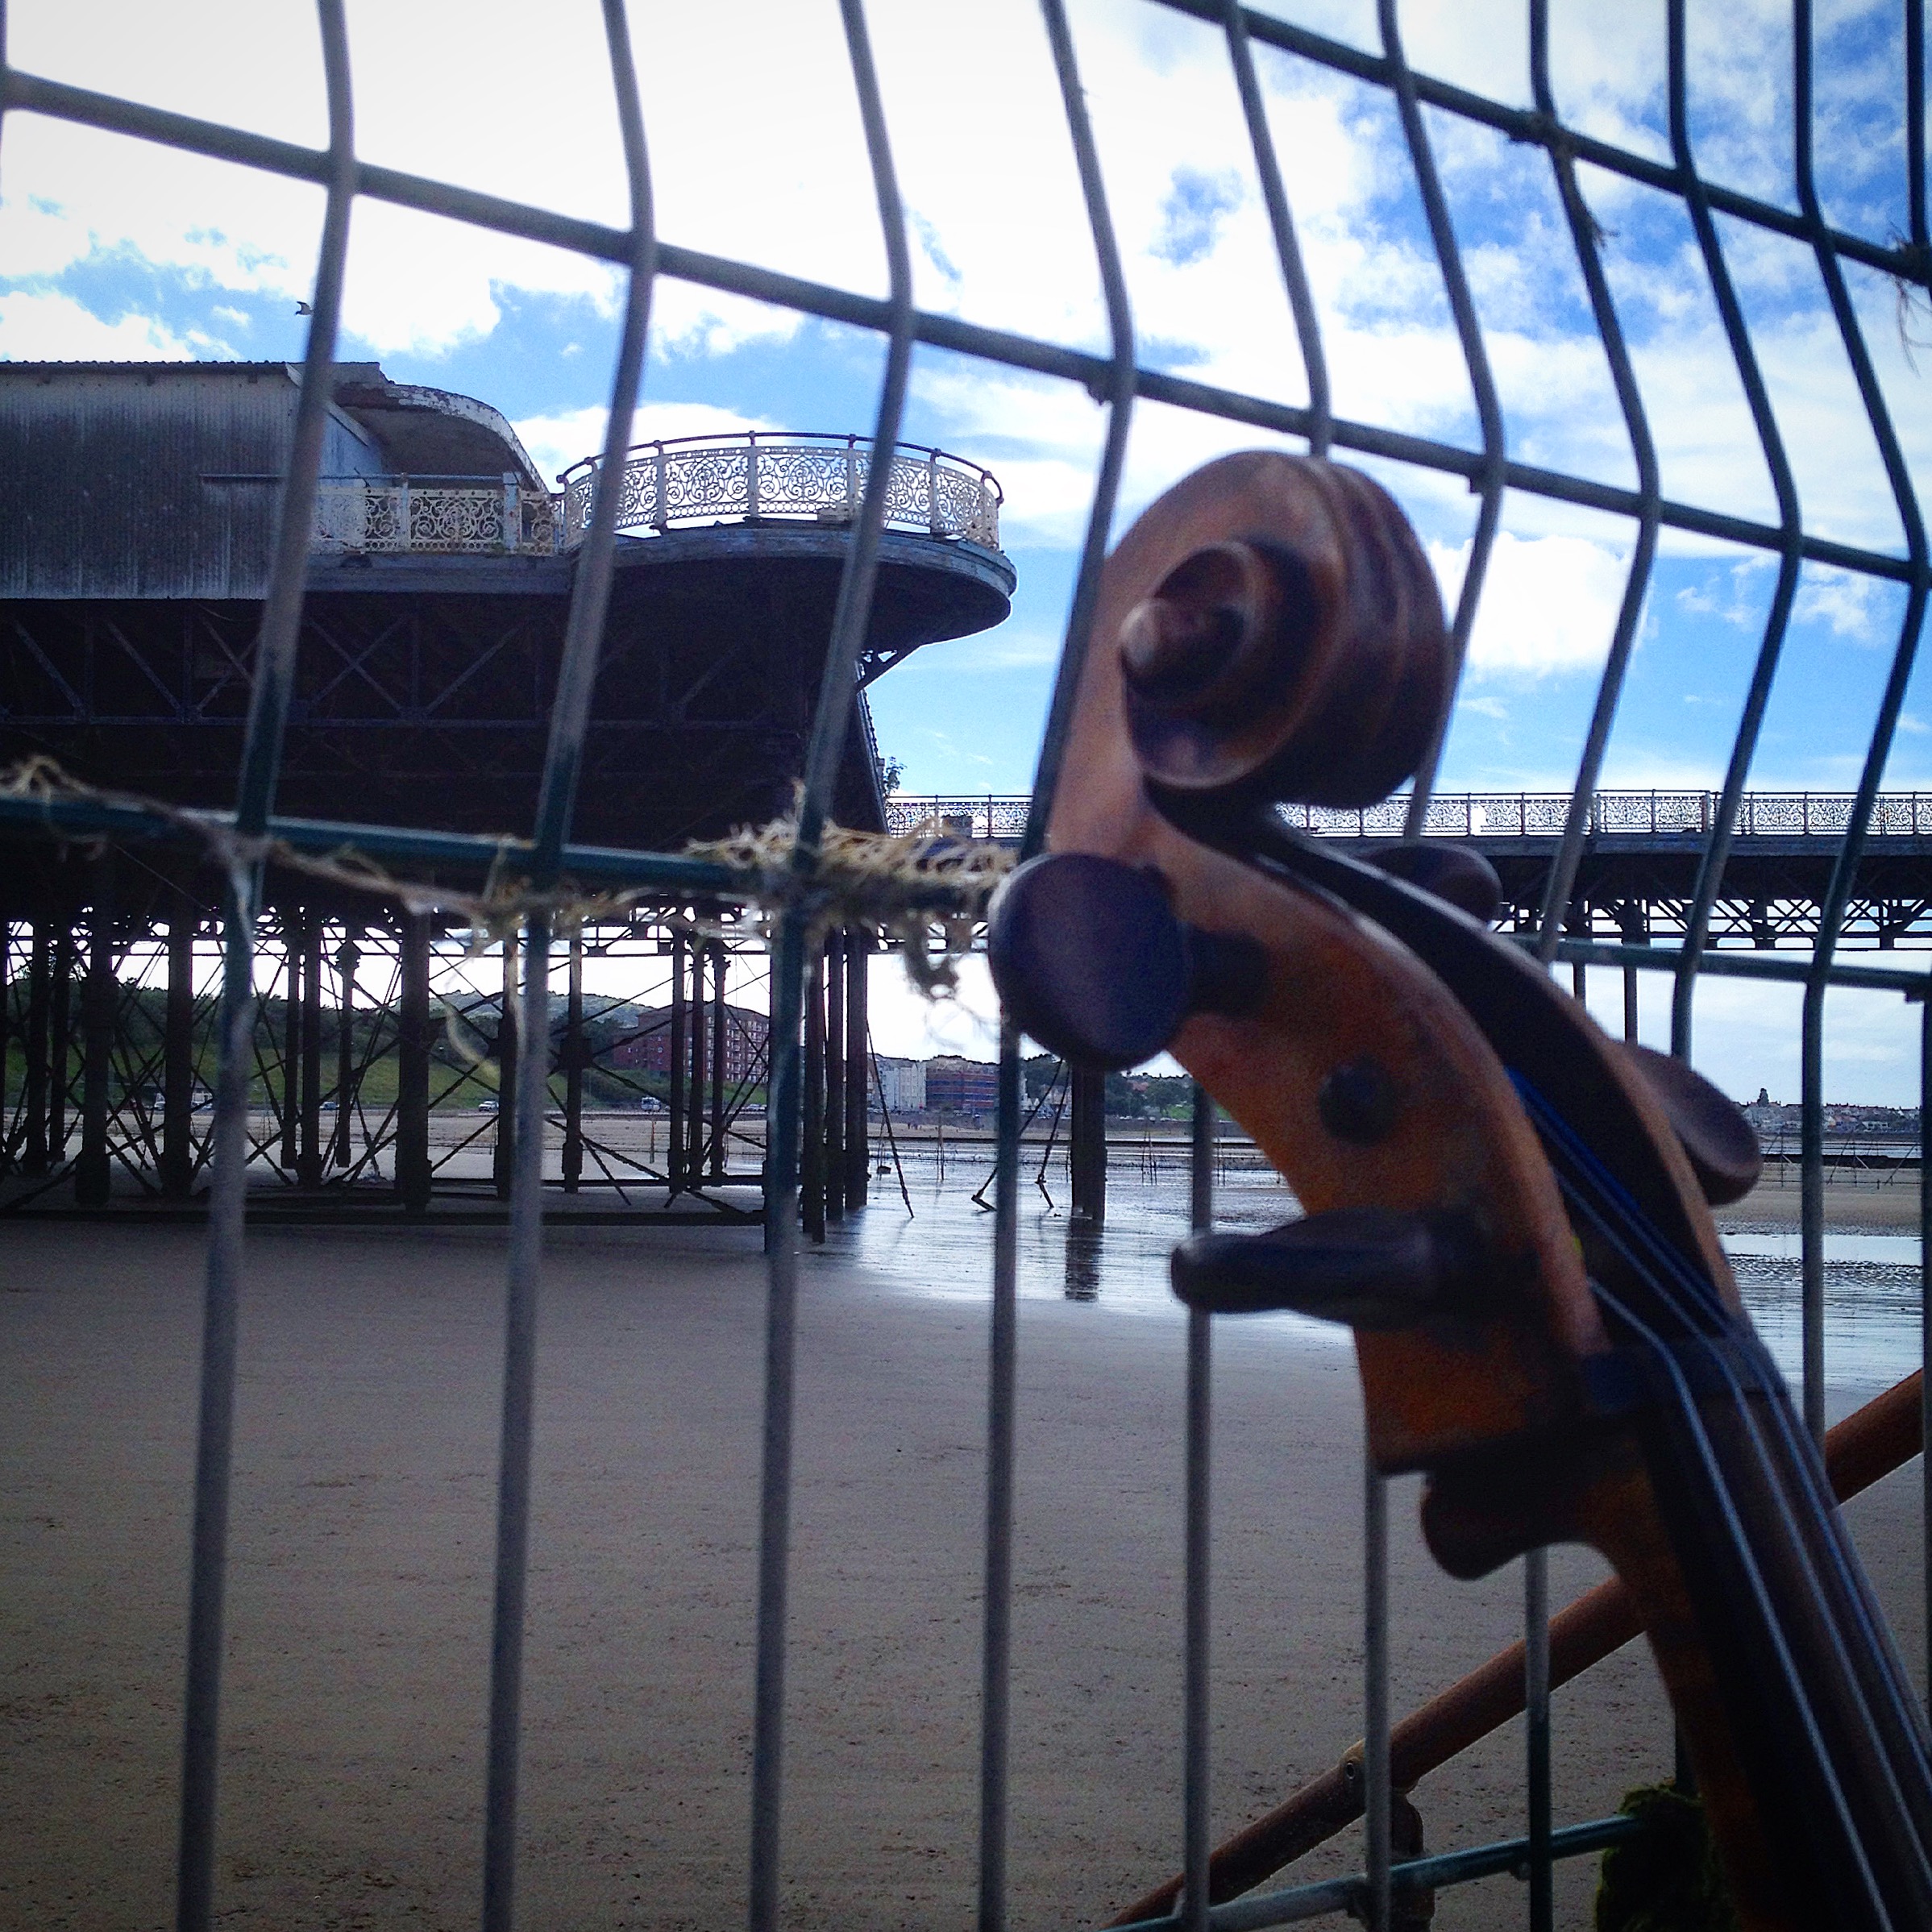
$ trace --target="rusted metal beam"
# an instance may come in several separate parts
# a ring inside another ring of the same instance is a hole
[[[110,1194],[108,1118],[116,1001],[113,945],[114,858],[110,850],[95,861],[89,921],[88,958],[82,1006],[82,1092],[81,1146],[75,1176],[75,1202],[81,1207],[106,1207]]]
[[[1106,1205],[1105,1073],[1075,1066],[1070,1069],[1071,1112],[1070,1160],[1073,1215],[1096,1225],[1105,1221]]]
[[[846,1171],[846,1045],[845,937],[836,929],[827,936],[825,944],[825,1034],[823,1128],[825,1212],[830,1219],[842,1219],[846,1205],[847,1178]]]
[[[395,1187],[406,1211],[420,1213],[430,1206],[431,1176],[429,1140],[430,1046],[430,933],[427,917],[405,912],[400,921],[401,970],[398,1021],[398,1095],[395,1167]]]
[[[848,933],[846,945],[846,1195],[848,1208],[858,1208],[867,1205],[870,1161],[867,1129],[868,1069],[870,1062],[868,1028],[868,960],[873,945],[870,935],[861,929]]]

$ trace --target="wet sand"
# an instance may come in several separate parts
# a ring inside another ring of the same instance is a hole
[[[1826,1224],[1834,1228],[1916,1232],[1920,1224],[1920,1183],[1916,1169],[1880,1178],[1868,1174],[1855,1180],[1827,1176],[1826,1191]],[[1801,1216],[1801,1192],[1794,1164],[1785,1174],[1766,1178],[1743,1200],[1717,1212],[1720,1227],[1797,1225]]]
[[[371,1234],[271,1230],[253,1235],[242,1332],[218,1911],[233,1928],[469,1926],[476,1912],[503,1252],[500,1236],[473,1230]],[[763,1287],[756,1232],[574,1230],[554,1236],[542,1307],[526,1702],[521,1923],[542,1927],[716,1927],[743,1922]],[[983,1477],[986,1223],[920,1199],[920,1220],[884,1205],[803,1266],[783,1922],[796,1926],[957,1927],[972,1922]],[[193,1230],[23,1225],[0,1227],[0,1926],[157,1928],[169,1922],[201,1244]],[[1074,1298],[1033,1278],[1022,1304],[1012,1814],[1014,1925],[1093,1925],[1174,1867],[1179,1834],[1182,1323],[1154,1294]],[[1348,1348],[1271,1317],[1216,1328],[1214,1820],[1218,1837],[1334,1762],[1359,1734],[1359,1400]],[[1592,1818],[1670,1767],[1670,1723],[1646,1656],[1633,1647],[1557,1694],[1557,1817]],[[1395,1710],[1402,1712],[1511,1639],[1519,1626],[1519,1577],[1452,1584],[1420,1549],[1410,1481],[1394,1495]],[[1415,1793],[1433,1848],[1519,1830],[1522,1735],[1514,1726],[1427,1781]],[[1859,1500],[1852,1519],[1909,1655],[1917,1655],[1917,1468]],[[1522,1888],[1501,1877],[1442,1895],[1436,1924],[1452,1930],[1517,1922]],[[1559,1923],[1589,1923],[1589,1861],[1561,1868]],[[1554,1560],[1559,1603],[1602,1573],[1584,1552]],[[1041,1266],[1065,1245],[1064,1227],[1041,1211],[1023,1232]],[[1294,1870],[1324,1876],[1358,1858],[1351,1836]],[[1126,1265],[1151,1268],[1163,1243],[1127,1231]]]

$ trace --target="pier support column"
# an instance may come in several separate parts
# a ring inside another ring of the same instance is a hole
[[[501,1012],[494,1045],[499,1068],[498,1107],[495,1122],[492,1178],[497,1198],[507,1201],[510,1196],[515,1154],[515,1126],[517,1094],[518,937],[513,933],[502,941],[502,986]]]
[[[0,907],[0,1174],[10,1174],[15,1169],[17,1149],[11,1134],[12,1112],[7,1105],[7,1072],[10,1064],[14,1008],[10,915],[4,907]]]
[[[282,1049],[282,1083],[279,1165],[285,1170],[293,1171],[298,1157],[301,1094],[301,1030],[303,931],[301,914],[285,910],[280,920],[285,954],[285,1008]]]
[[[807,970],[805,983],[801,1150],[801,1201],[804,1231],[809,1240],[820,1244],[825,1239],[825,1045],[824,955],[814,947]]]
[[[169,904],[165,1014],[164,1022],[162,1130],[160,1179],[164,1198],[186,1199],[191,1192],[193,1168],[192,1130],[195,1078],[193,1053],[193,941],[199,920],[186,891],[177,888]]]
[[[108,1204],[111,1189],[109,1147],[109,1099],[117,990],[113,956],[114,859],[110,854],[95,862],[89,918],[88,961],[82,1008],[82,1082],[81,1145],[75,1175],[75,1204],[85,1207],[102,1207]]]
[[[339,1170],[351,1166],[351,1133],[359,1096],[354,1039],[356,980],[360,957],[359,927],[345,928],[344,939],[335,956],[339,979],[339,1015],[337,1029],[337,1113],[331,1141],[330,1163]]]
[[[405,913],[400,921],[401,966],[399,1009],[397,1123],[395,1159],[395,1186],[405,1209],[418,1213],[427,1209],[431,1195],[429,1129],[430,1045],[429,922],[426,916]]]
[[[723,1182],[728,1170],[726,1141],[726,1074],[728,1053],[727,974],[729,954],[722,941],[713,941],[709,948],[713,969],[713,1002],[711,1012],[710,1081],[710,1178],[713,1184]]]
[[[694,934],[689,945],[690,999],[688,1012],[688,1086],[687,1091],[687,1185],[695,1190],[704,1184],[706,1153],[706,1107],[708,1038],[707,956],[705,943]]]
[[[297,1172],[299,1183],[305,1188],[319,1188],[323,1176],[321,1132],[322,1070],[322,1063],[321,987],[325,922],[319,914],[310,912],[304,921],[302,978],[305,992],[301,1024],[301,1099]]]
[[[1638,969],[1627,964],[1622,970],[1623,990],[1624,1038],[1627,1043],[1636,1044],[1639,1041]]]
[[[51,949],[46,923],[36,920],[31,929],[28,967],[26,1027],[23,1041],[24,1077],[23,1137],[20,1160],[21,1171],[28,1177],[44,1175],[48,1170],[48,1099],[51,1016]]]
[[[870,1163],[867,1125],[867,1104],[871,1078],[868,1012],[868,962],[872,945],[871,934],[855,929],[847,933],[846,945],[846,1195],[848,1208],[861,1208],[868,1203]]]
[[[580,1191],[584,1156],[582,1121],[584,1048],[584,944],[580,929],[572,933],[569,947],[567,1016],[563,1058],[565,1082],[562,1172],[565,1191],[573,1193]]]
[[[10,1131],[11,1112],[6,1103],[7,1073],[10,1063],[13,1006],[10,943],[11,937],[10,915],[4,906],[0,906],[0,1175],[12,1173],[15,1165],[15,1149]]]
[[[1105,1074],[1101,1071],[1074,1066],[1070,1069],[1071,1105],[1070,1159],[1073,1215],[1097,1224],[1104,1221],[1106,1207]]]
[[[673,934],[671,946],[671,1034],[668,1056],[668,1148],[667,1165],[671,1198],[683,1190],[688,1181],[686,1149],[687,1081],[688,1055],[685,937],[679,932]]]
[[[53,945],[49,1028],[49,1068],[47,1145],[50,1173],[66,1163],[69,1138],[73,1032],[73,989],[76,949],[73,928],[77,910],[69,908],[63,914],[63,924]]]
[[[846,949],[843,933],[835,930],[826,937],[825,961],[826,1048],[824,1126],[826,1214],[830,1219],[842,1219],[845,1210],[846,1184],[845,1139],[846,1081]]]

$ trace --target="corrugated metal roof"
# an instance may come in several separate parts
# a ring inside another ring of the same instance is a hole
[[[299,392],[300,367],[281,363],[0,363],[0,525],[10,535],[0,560],[0,596],[20,598],[256,599],[265,591],[276,499]],[[328,474],[518,475],[529,488],[543,488],[541,477],[506,420],[488,405],[447,391],[391,383],[376,363],[339,364],[324,470]]]

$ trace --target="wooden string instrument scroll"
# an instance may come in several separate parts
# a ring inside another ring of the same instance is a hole
[[[1170,1049],[1249,1132],[1292,1186],[1307,1217],[1265,1234],[1197,1236],[1175,1253],[1173,1278],[1184,1301],[1217,1312],[1291,1308],[1354,1327],[1372,1457],[1383,1472],[1425,1471],[1424,1534],[1445,1568],[1472,1577],[1540,1544],[1581,1539],[1604,1552],[1635,1597],[1685,1735],[1741,1922],[1753,1932],[1898,1932],[1932,1926],[1932,1751],[1923,1718],[1787,1390],[1743,1311],[1708,1209],[1749,1189],[1758,1169],[1756,1141],[1730,1103],[1683,1065],[1615,1044],[1526,954],[1490,933],[1495,882],[1481,859],[1440,840],[1394,846],[1379,866],[1364,864],[1285,827],[1279,803],[1359,805],[1385,797],[1411,774],[1440,726],[1451,683],[1440,603],[1420,549],[1394,501],[1359,472],[1323,462],[1258,452],[1222,459],[1188,476],[1139,518],[1107,564],[1043,856],[1020,869],[995,904],[990,941],[996,980],[1016,1020],[1043,1045],[1080,1063],[1117,1069]]]

